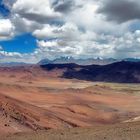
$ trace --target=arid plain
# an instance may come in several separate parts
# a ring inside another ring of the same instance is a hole
[[[43,137],[53,138],[52,134],[56,134],[56,139],[59,139],[58,135],[61,134],[61,139],[65,139],[68,134],[72,134],[68,138],[75,137],[75,133],[81,137],[87,137],[85,133],[90,135],[99,130],[97,134],[103,130],[103,137],[108,138],[104,135],[106,130],[111,131],[116,127],[120,131],[125,127],[127,130],[132,124],[132,129],[139,131],[140,111],[140,88],[139,84],[117,84],[113,83],[91,82],[84,81],[73,79],[68,79],[60,78],[60,75],[64,72],[59,70],[45,71],[37,67],[23,68],[0,68],[0,133],[3,137],[3,139],[16,139],[15,136],[20,137],[25,136],[26,132],[29,136],[29,139],[35,139],[35,132],[39,132],[41,136],[46,135]],[[30,138],[31,134],[33,134],[34,138]],[[111,136],[114,133],[110,132]]]

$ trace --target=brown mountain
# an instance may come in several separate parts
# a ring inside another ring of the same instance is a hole
[[[52,64],[44,65],[40,66],[45,70],[49,70],[50,71],[56,69],[62,70],[63,68],[64,72],[63,75],[60,75],[64,78],[68,78],[71,79],[73,78],[81,80],[96,81],[112,82],[125,83],[139,83],[140,81],[140,62],[133,62],[121,61],[123,62],[118,62],[111,64],[102,66],[96,65],[83,66],[75,64]]]
[[[70,79],[75,79],[91,81],[99,81],[108,82],[127,83],[140,83],[140,62],[133,62],[121,61],[123,62],[118,62],[111,64],[100,66],[102,65],[90,65],[86,66],[74,64],[75,63],[65,64],[56,64],[36,65],[31,65],[12,67],[1,67],[0,70],[3,74],[7,72],[11,73],[11,76],[15,74],[19,74],[22,78],[27,78],[27,81],[29,78],[42,77],[49,77],[47,76],[54,77],[58,77]]]

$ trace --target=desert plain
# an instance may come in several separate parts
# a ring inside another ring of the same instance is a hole
[[[30,70],[17,68],[15,69],[4,68],[0,68],[0,133],[1,137],[0,140],[21,140],[25,139],[28,140],[65,139],[95,139],[100,140],[105,139],[112,140],[126,139],[125,134],[128,140],[135,139],[135,140],[139,138],[140,126],[140,88],[139,84],[126,84],[95,82],[84,81],[75,79],[69,79],[61,78],[60,76],[63,71],[56,70],[50,71],[43,71],[38,68],[31,67]],[[112,137],[116,135],[115,139]]]

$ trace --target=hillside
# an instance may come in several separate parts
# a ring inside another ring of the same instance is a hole
[[[134,130],[130,129],[130,134],[128,132],[127,126],[132,128],[130,122],[140,122],[140,95],[139,97],[140,89],[139,84],[120,84],[104,82],[93,82],[97,75],[104,76],[106,73],[108,79],[111,73],[114,77],[117,76],[122,80],[124,78],[120,75],[121,71],[126,76],[130,71],[133,77],[136,72],[139,76],[139,63],[131,63],[121,62],[103,66],[94,65],[84,66],[73,64],[59,64],[37,65],[33,65],[9,67],[1,67],[0,70],[0,135],[6,135],[6,139],[25,139],[25,137],[32,140],[36,135],[35,133],[37,130],[38,134],[39,140],[43,139],[42,136],[46,138],[53,139],[49,132],[52,132],[55,140],[64,136],[74,139],[75,137],[75,132],[78,138],[83,138],[87,137],[90,139],[96,137],[95,133],[97,128],[99,136],[101,131],[102,135],[97,139],[106,137],[108,140],[113,138],[113,132],[118,136],[122,135],[122,131],[125,131],[128,136],[135,134],[136,138],[138,133],[134,131],[139,131],[139,123],[134,123]],[[110,131],[111,135],[107,135],[105,128]],[[117,132],[115,127],[117,124]],[[126,137],[124,134],[122,138]],[[113,73],[117,73],[117,75],[113,74]],[[116,82],[116,79],[112,80]],[[52,129],[54,130],[47,130]]]
[[[140,62],[133,62],[121,61],[123,62],[118,62],[111,64],[102,66],[94,65],[82,66],[75,64],[51,64],[43,65],[40,67],[44,70],[50,71],[55,69],[64,70],[64,72],[61,76],[61,77],[66,78],[72,79],[73,78],[81,80],[96,81],[112,82],[125,83],[139,83],[140,81]]]
[[[120,61],[122,62],[118,62],[106,65],[100,66],[102,65],[87,65],[87,66],[75,64],[74,63],[66,64],[56,64],[36,65],[27,65],[23,66],[5,67],[0,67],[0,72],[4,74],[4,73],[8,72],[11,73],[11,76],[15,75],[13,74],[17,74],[21,75],[22,78],[27,78],[28,81],[29,77],[34,79],[36,77],[51,77],[73,79],[83,80],[90,81],[106,82],[129,83],[140,83],[140,62],[134,62]]]

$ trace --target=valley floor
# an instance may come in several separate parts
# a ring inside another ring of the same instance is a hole
[[[126,139],[137,140],[140,135],[140,122],[140,88],[139,84],[117,84],[107,83],[89,82],[72,79],[64,79],[53,77],[31,77],[28,75],[21,74],[17,75],[4,73],[0,73],[0,135],[6,135],[6,138],[2,137],[0,140],[24,140],[22,139],[31,140],[43,140],[47,137],[48,140],[55,139],[65,139],[69,140],[73,139],[80,140],[93,139],[97,140],[101,139],[114,140],[119,140]]]

